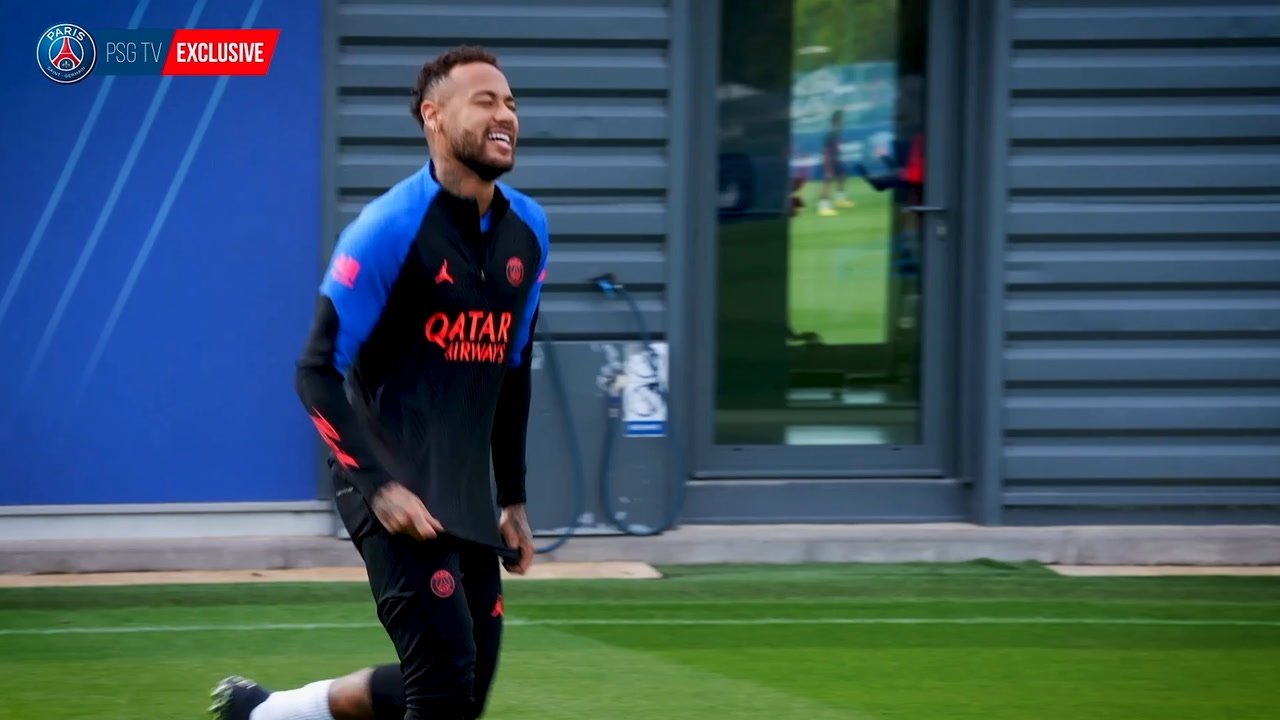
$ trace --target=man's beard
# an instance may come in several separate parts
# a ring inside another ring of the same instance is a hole
[[[450,140],[452,152],[456,159],[472,171],[482,180],[486,182],[492,182],[511,170],[514,163],[514,151],[511,163],[504,165],[496,165],[485,160],[486,141],[484,135],[463,134]]]

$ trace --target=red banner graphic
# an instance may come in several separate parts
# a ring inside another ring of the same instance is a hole
[[[280,33],[280,29],[177,29],[174,34],[161,75],[188,76],[262,76],[268,73]]]

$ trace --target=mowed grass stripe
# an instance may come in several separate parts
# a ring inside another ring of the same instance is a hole
[[[349,672],[363,665],[395,661],[389,645],[374,631],[319,633],[164,637],[78,638],[74,652],[46,645],[22,659],[0,660],[0,693],[6,700],[6,719],[43,720],[48,717],[129,720],[160,717],[201,717],[209,687],[226,673],[250,675],[277,689]],[[768,718],[775,720],[872,720],[846,703],[818,702],[800,692],[779,691],[753,679],[727,676],[713,668],[696,668],[663,656],[549,628],[531,626],[507,640],[488,717],[510,720],[654,720],[692,720],[705,717]],[[68,692],[68,678],[75,677],[74,692]]]
[[[638,619],[687,618],[733,619],[763,617],[837,618],[842,617],[1123,617],[1173,619],[1280,620],[1280,578],[1063,578],[1041,568],[961,566],[913,567],[832,565],[803,567],[755,567],[668,568],[668,579],[649,581],[547,581],[507,584],[507,607],[512,616],[532,619],[629,617]],[[249,619],[258,624],[377,622],[367,584],[361,583],[248,583],[244,584],[10,589],[0,591],[0,627],[4,629],[168,625],[238,625]]]
[[[1280,685],[1271,682],[1280,653],[1280,581],[1262,578],[1064,579],[1035,568],[939,566],[913,568],[820,566],[808,567],[672,569],[663,581],[511,583],[507,590],[510,627],[489,717],[506,720],[699,719],[704,717],[881,720],[1073,720],[1084,717],[1122,717],[1128,720],[1270,719],[1280,701]],[[394,659],[394,651],[374,617],[368,587],[357,583],[64,589],[0,594],[0,624],[7,629],[77,629],[73,633],[0,636],[0,689],[6,720],[138,720],[157,717],[201,717],[210,686],[227,673],[244,674],[281,689]],[[165,626],[167,631],[96,634],[80,628]],[[173,633],[173,626],[219,626],[207,630]],[[929,603],[930,597],[955,597],[962,602]],[[918,599],[895,608],[894,598]],[[1106,604],[1125,597],[1138,603]]]
[[[747,602],[756,604],[806,602],[972,601],[985,603],[1024,600],[1049,601],[1132,601],[1143,602],[1280,603],[1280,577],[1073,578],[1025,573],[887,574],[865,575],[835,566],[825,573],[757,570],[730,574],[710,574],[704,577],[678,575],[661,580],[631,581],[543,581],[506,584],[508,601],[530,605],[650,603],[704,603]],[[0,589],[0,611],[73,609],[77,611],[122,608],[201,607],[354,604],[371,604],[368,586],[363,583],[240,583],[223,585],[177,585]]]
[[[874,720],[843,697],[822,703],[804,691],[784,691],[752,678],[737,677],[724,673],[731,663],[715,663],[712,667],[690,665],[659,654],[577,634],[538,627],[527,630],[545,651],[523,653],[504,661],[499,671],[502,689],[517,687],[537,688],[536,693],[497,692],[490,716],[507,720],[544,720],[551,717],[572,720],[644,720],[684,718],[768,718],[772,720]],[[524,633],[512,633],[513,642],[527,649]]]
[[[1104,622],[1117,619],[1201,622],[1205,619],[1268,624],[1280,621],[1280,604],[1259,602],[1228,604],[1166,602],[1092,603],[1077,601],[1042,601],[905,603],[879,602],[768,602],[723,600],[719,602],[595,603],[570,597],[566,603],[523,603],[517,599],[507,600],[508,617],[551,625],[570,623],[608,624],[623,621],[636,623],[749,624],[763,618],[819,623],[854,623],[948,621],[963,623],[974,619],[1061,618],[1087,623],[1097,618]],[[371,601],[358,603],[201,606],[193,607],[171,606],[151,607],[142,612],[135,608],[36,610],[11,610],[0,614],[0,634],[20,634],[30,628],[52,631],[68,629],[83,633],[85,628],[174,627],[189,626],[225,627],[278,625],[288,627],[296,625],[345,627],[377,624]]]
[[[507,618],[506,627],[602,626],[609,627],[644,626],[747,626],[792,625],[1097,625],[1235,627],[1280,627],[1280,620],[1254,619],[1099,617],[890,617],[830,618],[774,617],[715,618],[646,618],[624,617],[602,618]],[[375,623],[283,623],[204,625],[149,625],[82,627],[10,628],[0,629],[0,636],[32,636],[45,635],[162,633],[310,631],[317,630],[375,628]]]

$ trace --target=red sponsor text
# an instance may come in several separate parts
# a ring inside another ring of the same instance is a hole
[[[443,349],[447,360],[459,362],[505,363],[512,317],[510,312],[496,313],[477,310],[458,312],[454,317],[440,311],[434,314],[426,321],[425,334],[427,340]]]

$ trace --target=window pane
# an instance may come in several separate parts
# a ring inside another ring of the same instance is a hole
[[[717,444],[911,444],[919,442],[920,272],[919,216],[903,208],[921,203],[923,172],[925,0],[734,0],[722,3],[720,77],[717,363],[715,434]]]

